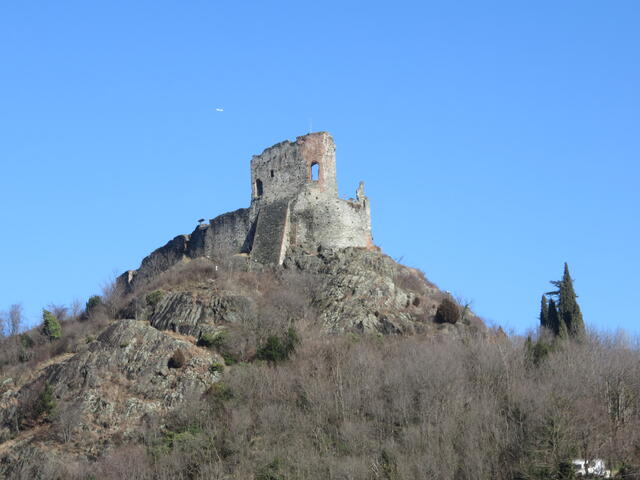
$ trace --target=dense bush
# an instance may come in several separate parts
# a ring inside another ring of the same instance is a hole
[[[35,408],[34,412],[37,417],[42,415],[47,416],[52,412],[56,405],[56,403],[53,397],[53,391],[52,387],[49,383],[45,383],[44,387],[39,396]]]
[[[208,348],[215,348],[219,349],[224,347],[226,339],[226,334],[222,331],[215,333],[202,333],[198,341],[198,345]]]
[[[223,364],[219,362],[215,362],[211,364],[209,368],[209,371],[214,374],[217,373],[222,373],[224,370],[224,364]]]
[[[62,334],[62,330],[60,324],[58,320],[54,314],[47,310],[43,310],[42,334],[51,341],[56,340],[60,338]]]
[[[146,295],[146,303],[153,308],[157,305],[162,298],[164,293],[160,290],[155,290]]]
[[[298,335],[293,327],[289,327],[289,328],[283,337],[272,335],[268,336],[264,345],[258,349],[256,357],[259,359],[275,363],[287,360],[294,350],[299,341]]]
[[[19,336],[19,338],[20,344],[22,348],[27,349],[33,348],[35,344],[34,340],[31,337],[28,333],[24,333]]]
[[[238,332],[236,330],[234,335],[230,335],[230,330],[225,330],[223,331],[219,331],[215,333],[202,333],[197,342],[198,345],[206,348],[215,349],[223,358],[227,365],[231,365],[237,363],[240,355],[234,349],[231,340],[237,336]]]
[[[438,323],[448,323],[453,324],[457,323],[460,318],[461,313],[459,305],[449,298],[444,298],[438,307],[435,316],[435,321]]]
[[[102,298],[98,295],[93,295],[87,300],[85,308],[86,312],[90,312],[95,309],[101,305],[102,305]]]

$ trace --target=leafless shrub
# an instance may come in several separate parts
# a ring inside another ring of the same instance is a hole
[[[137,433],[138,447],[127,444],[112,450],[85,469],[100,478],[270,478],[395,478],[436,478],[444,480],[558,478],[564,465],[574,457],[603,458],[613,467],[624,465],[633,470],[640,462],[640,348],[628,337],[592,333],[580,343],[559,341],[551,346],[543,362],[533,364],[524,339],[487,331],[469,311],[462,322],[483,335],[446,336],[459,329],[445,329],[437,336],[325,335],[317,327],[313,293],[324,286],[317,277],[266,269],[258,271],[230,270],[216,273],[207,262],[200,266],[191,262],[159,283],[145,285],[149,292],[185,281],[210,281],[213,288],[251,289],[257,310],[236,323],[224,325],[221,339],[209,342],[232,365],[204,397],[189,398],[164,418],[155,419]],[[72,351],[91,330],[93,323],[70,320],[64,324],[64,341],[34,345],[30,365],[61,352]],[[293,326],[302,340],[286,362],[256,362],[256,353],[268,336],[281,336]],[[455,309],[448,313],[439,310],[441,322],[459,322],[460,307],[447,296],[430,292],[421,297],[425,303],[406,307],[414,314],[429,320],[425,305],[452,303]],[[60,406],[52,427],[60,442],[73,442],[77,431]],[[172,357],[178,369],[186,359],[179,350]],[[533,339],[551,343],[551,339],[533,334]]]
[[[23,326],[23,315],[22,311],[23,309],[21,304],[13,304],[10,308],[8,314],[8,336],[17,336],[20,332]]]
[[[427,287],[432,287],[433,285],[427,280],[422,272],[418,270],[398,267],[395,272],[394,277],[394,283],[401,289],[417,293],[423,293]]]
[[[224,271],[220,265],[206,258],[197,258],[189,261],[177,264],[168,270],[154,277],[148,281],[136,286],[135,294],[139,295],[157,290],[167,290],[177,286],[211,280],[215,280]]]
[[[65,305],[59,304],[55,304],[51,303],[45,308],[53,314],[60,323],[63,323],[69,319],[68,313],[69,309]]]
[[[79,320],[79,319],[83,312],[83,305],[81,301],[77,299],[76,299],[72,301],[70,306],[68,310],[69,310],[71,319],[75,320]]]
[[[0,345],[2,348],[0,351],[0,372],[5,364],[11,364],[20,360],[22,351],[20,342],[19,333],[23,330],[22,304],[13,304],[7,312],[0,312]]]
[[[152,472],[148,457],[144,447],[137,445],[126,444],[114,449],[101,458],[94,467],[93,472],[87,472],[98,478],[106,480],[117,480],[125,478],[133,480],[143,480],[152,478],[151,473]]]
[[[12,376],[20,376],[29,370],[31,370],[39,364],[61,354],[78,352],[86,346],[88,337],[95,337],[109,322],[105,313],[100,315],[90,315],[87,321],[78,315],[67,315],[66,319],[62,326],[62,334],[60,339],[51,342],[41,335],[40,326],[36,326],[30,330],[4,338],[0,338],[0,373]],[[14,326],[12,331],[17,332],[23,331],[21,321],[15,321],[18,316],[13,309]],[[66,310],[65,306],[56,306],[59,311]]]
[[[471,336],[462,341],[447,337],[409,336],[380,337],[372,335],[323,335],[316,329],[299,329],[302,341],[288,362],[274,364],[255,362],[233,365],[207,396],[188,398],[183,405],[140,431],[140,446],[122,445],[85,468],[100,478],[256,478],[268,474],[307,479],[342,478],[436,478],[446,480],[472,479],[557,478],[563,465],[573,458],[605,458],[610,466],[627,465],[629,469],[640,462],[640,350],[627,339],[595,334],[580,343],[560,342],[550,352],[543,365],[532,366],[526,352],[526,342],[517,337]]]
[[[52,418],[52,422],[53,430],[58,439],[63,443],[67,443],[71,441],[77,428],[81,426],[82,422],[80,416],[80,402],[65,402],[57,406]]]
[[[459,479],[493,478],[500,480],[546,476],[551,479],[572,455],[607,459],[614,465],[623,461],[630,465],[640,460],[634,446],[640,439],[636,429],[640,424],[640,356],[638,351],[614,342],[615,347],[597,339],[587,344],[566,343],[553,352],[546,366],[531,370],[519,339],[469,338],[465,343],[452,339],[436,340],[422,336],[390,338],[305,335],[292,360],[274,367],[258,363],[240,365],[225,377],[225,398],[210,411],[205,405],[170,428],[180,430],[197,423],[199,434],[216,440],[208,448],[196,440],[187,460],[175,449],[170,458],[176,468],[192,468],[194,463],[207,464],[208,471],[225,472],[231,477],[246,478],[270,471],[295,478],[327,478],[338,472],[349,478],[422,478]],[[171,475],[178,476],[186,471],[169,470]]]
[[[7,330],[8,318],[6,312],[4,312],[0,311],[0,340],[4,339],[4,338],[7,334]]]
[[[101,288],[102,290],[102,303],[109,318],[113,319],[118,318],[118,314],[125,306],[127,302],[127,296],[122,285],[118,281],[114,274],[113,278],[104,283]]]

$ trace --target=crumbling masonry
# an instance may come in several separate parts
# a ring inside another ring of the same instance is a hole
[[[323,248],[372,247],[370,219],[370,207],[361,181],[356,193],[356,199],[345,200],[339,199],[336,176],[335,145],[330,133],[320,132],[298,137],[295,142],[285,141],[266,149],[262,154],[254,156],[251,161],[251,203],[249,207],[226,213],[198,226],[191,235],[180,235],[145,258],[138,270],[126,272],[118,279],[129,290],[137,283],[165,270],[186,258],[206,257],[216,259],[238,254],[248,255],[251,260],[263,264],[281,265],[288,247],[292,245],[301,246],[312,254]]]

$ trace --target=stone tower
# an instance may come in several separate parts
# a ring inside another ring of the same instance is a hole
[[[317,252],[319,248],[342,248],[350,246],[371,247],[370,214],[369,203],[360,186],[356,200],[341,200],[338,196],[336,173],[335,143],[328,132],[320,132],[298,137],[295,142],[286,141],[273,146],[251,160],[252,194],[251,208],[256,211],[257,221],[251,254],[252,259],[261,263],[281,264],[288,245],[299,245],[311,252]]]
[[[331,137],[327,132],[321,132],[300,137],[294,142],[285,141],[268,148],[262,154],[253,156],[251,163],[252,195],[252,204],[257,203],[264,205],[278,200],[294,198],[300,191],[307,189],[329,194],[334,196],[338,195],[336,175],[335,152],[335,146]]]

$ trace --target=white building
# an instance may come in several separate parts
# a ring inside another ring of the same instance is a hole
[[[587,475],[587,474],[604,478],[611,478],[611,471],[606,469],[604,460],[600,459],[593,459],[588,461],[583,459],[576,459],[572,461],[572,463],[576,469],[576,474],[583,476]]]

